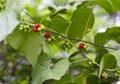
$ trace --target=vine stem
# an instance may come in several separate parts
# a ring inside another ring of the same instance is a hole
[[[114,69],[104,69],[108,71],[113,71],[120,70],[120,68],[116,68]]]
[[[92,63],[96,64],[99,68],[101,66],[96,62],[89,58],[86,54],[87,53],[84,53],[80,48],[80,50],[85,57],[89,60],[93,62]]]
[[[93,45],[97,47],[105,48],[110,49],[117,50],[119,49],[115,48],[104,46],[97,44],[87,41],[80,39],[75,38],[66,36],[59,33],[49,28],[45,27],[44,31],[46,32],[50,32],[62,37],[68,39],[73,40],[78,42],[82,41],[81,42],[87,43]],[[22,22],[26,24],[28,24],[32,26],[33,26],[35,25],[27,22],[21,21]]]
[[[108,47],[100,45],[90,42],[80,39],[78,39],[71,37],[66,36],[59,33],[49,28],[45,28],[48,30],[44,30],[44,31],[53,33],[60,36],[64,38],[70,39],[76,41],[80,41],[93,45],[98,47],[111,49],[116,50],[117,50],[119,49]]]
[[[79,62],[87,60],[85,59],[80,59],[82,60],[79,60],[69,63],[72,64]]]

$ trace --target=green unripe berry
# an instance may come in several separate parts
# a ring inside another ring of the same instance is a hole
[[[43,30],[45,29],[45,26],[41,24],[40,28]]]
[[[52,38],[50,39],[55,40],[55,37],[53,36],[50,37]]]
[[[21,30],[23,30],[23,27],[18,28]]]
[[[102,74],[105,78],[108,78],[108,74],[104,71]]]
[[[30,28],[30,25],[26,25],[26,28]]]
[[[119,74],[120,74],[120,70],[115,71]]]
[[[48,42],[51,42],[53,40],[50,38],[48,38]]]
[[[66,42],[66,45],[69,46],[71,44],[68,42]]]
[[[20,26],[21,27],[23,27],[22,23]]]
[[[114,76],[117,77],[118,77],[118,75],[115,71]]]
[[[24,32],[27,32],[27,29],[24,29]]]
[[[28,28],[26,26],[26,25],[24,25],[24,29]]]
[[[65,41],[62,41],[61,44],[64,45],[65,43]]]
[[[90,65],[92,65],[92,62],[90,61],[87,63]]]

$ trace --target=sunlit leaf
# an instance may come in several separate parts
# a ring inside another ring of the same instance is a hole
[[[78,8],[78,9],[74,11],[71,21],[71,24],[69,30],[68,28],[67,36],[75,38],[83,39],[82,38],[86,33],[90,32],[91,28],[92,29],[94,22],[94,17],[93,12],[91,8]]]
[[[34,66],[34,65],[37,61],[38,57],[41,52],[43,39],[38,33],[35,33],[31,31],[32,32],[24,32],[20,30],[17,28],[16,28],[13,33],[9,36],[7,40],[10,45],[14,48],[19,50],[19,51],[23,52],[30,63]]]
[[[54,68],[50,68],[50,58],[45,55],[46,54],[41,54],[39,58],[39,60],[35,66],[33,70],[32,79],[33,77],[33,83],[31,84],[41,84],[45,81],[51,79],[59,80],[66,72],[68,70],[69,66],[69,61],[67,59],[63,59],[57,62],[53,67]]]
[[[1,13],[0,14],[0,41],[4,40],[8,34],[9,36],[10,32],[11,34],[12,32],[19,23],[17,19],[16,20],[16,15],[14,11],[5,11]]]

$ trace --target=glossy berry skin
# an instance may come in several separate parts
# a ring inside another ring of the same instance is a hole
[[[35,26],[35,28],[39,28],[40,26],[40,24],[36,23]]]
[[[100,75],[100,79],[103,80],[105,77],[102,75]]]
[[[80,43],[79,46],[79,48],[84,48],[84,43]]]
[[[46,38],[50,38],[51,34],[50,36],[50,33],[45,33],[44,36]]]
[[[33,30],[33,32],[38,32],[38,28],[34,27]]]

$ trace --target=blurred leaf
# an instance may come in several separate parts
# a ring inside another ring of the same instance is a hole
[[[100,64],[100,71],[99,75],[100,75],[103,69],[112,69],[116,68],[116,64],[117,62],[115,57],[111,54],[105,54],[102,58]]]
[[[108,41],[109,38],[107,34],[105,33],[100,33],[96,34],[94,39],[94,43],[100,45],[105,45]],[[96,49],[99,50],[102,48],[95,46]]]
[[[45,54],[41,54],[38,62],[35,66],[33,70],[32,79],[33,77],[33,84],[41,84],[46,80],[52,79],[59,80],[60,80],[61,77],[65,74],[69,67],[69,63],[68,59],[63,59],[57,62],[51,70],[50,65],[50,58],[48,58]]]
[[[16,15],[14,11],[10,10],[12,11],[5,11],[1,13],[0,14],[0,42],[5,39],[8,34],[12,33],[12,32],[19,23],[17,19],[16,20]]]
[[[90,74],[87,78],[87,84],[101,84],[100,81],[100,79],[96,76],[92,74]]]
[[[83,36],[90,31],[93,26],[94,22],[94,17],[93,12],[91,8],[78,8],[78,9],[74,11],[71,21],[71,25],[69,29],[68,28],[67,36],[71,37],[76,38],[82,39]]]
[[[55,45],[55,43],[52,43],[48,44],[50,43],[45,43],[43,47],[44,51],[44,53],[48,55],[51,59],[58,59],[56,60],[63,58],[64,56],[63,57],[64,53],[63,54],[64,50],[62,53],[62,50],[60,50],[59,46]]]
[[[77,8],[85,8],[86,7],[95,5],[95,1],[84,1],[79,5],[78,4]]]
[[[79,69],[77,68],[84,69],[90,69],[91,67],[90,63],[89,65],[89,60],[81,60],[83,59],[79,60],[77,62],[77,59],[75,64],[73,61],[73,64],[71,64],[70,68]]]
[[[64,77],[60,80],[55,82],[54,84],[100,84],[100,81],[97,76],[93,75],[88,72],[84,72],[82,73],[77,77],[75,79],[70,76],[72,75],[68,75]]]
[[[7,0],[5,6],[6,6],[6,10],[14,10],[16,13],[19,12],[19,14],[24,5],[24,1],[22,0],[13,0],[15,1],[11,0]]]
[[[31,31],[32,32],[24,32],[20,30],[17,28],[16,28],[12,34],[8,37],[8,43],[14,48],[19,50],[24,53],[29,62],[34,66],[34,64],[35,64],[40,53],[41,52],[43,39],[38,33],[35,33]]]
[[[81,75],[78,75],[75,79],[73,84],[87,84],[87,80],[86,82],[88,75],[91,73],[89,72],[85,71],[87,72],[83,72],[79,74]]]
[[[54,0],[54,4],[57,6],[63,6],[67,4],[68,0]]]
[[[35,22],[39,23],[40,19],[40,15],[38,11],[38,8],[41,2],[41,0],[33,0],[31,4],[25,4],[25,7],[24,7],[29,15],[33,17],[31,18],[35,20]]]
[[[116,68],[116,60],[114,56],[110,54],[105,54],[102,58],[100,65],[101,65],[101,68],[106,69],[112,69]]]
[[[54,16],[52,19],[51,25],[51,29],[55,30],[57,32],[65,34],[67,30],[69,23],[69,22],[60,16],[56,15],[58,16]]]
[[[107,33],[109,37],[110,40],[114,40],[118,42],[119,44],[120,42],[120,27],[111,27],[113,28],[108,28],[105,33]]]
[[[113,14],[120,10],[120,5],[119,7],[120,1],[118,0],[96,0],[96,3],[101,7],[105,9],[108,13]]]
[[[65,76],[59,80],[54,82],[54,84],[72,84],[72,80],[71,75],[67,75]]]
[[[110,54],[114,55],[117,61],[117,65],[120,66],[120,50],[117,50],[113,52],[110,52]]]
[[[111,27],[113,28],[108,28],[105,32],[96,34],[96,35],[94,39],[94,43],[100,45],[105,45],[109,40],[113,40],[118,42],[119,44],[120,42],[120,27]],[[97,46],[96,49],[99,49]]]

